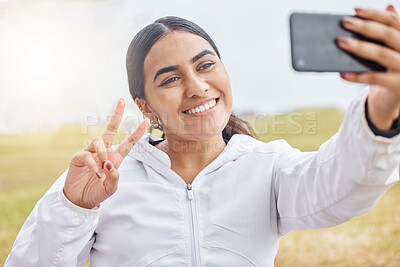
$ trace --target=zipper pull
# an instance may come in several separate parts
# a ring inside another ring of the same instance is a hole
[[[193,199],[193,195],[192,186],[189,182],[189,184],[187,184],[187,188],[188,196],[189,200],[192,200]]]

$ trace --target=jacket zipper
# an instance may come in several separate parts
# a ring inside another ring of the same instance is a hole
[[[192,234],[191,246],[192,254],[192,266],[194,267],[195,266],[199,267],[201,266],[200,257],[199,242],[198,237],[198,228],[196,212],[195,213],[194,195],[192,190],[192,186],[191,184],[187,184],[187,190],[190,208],[190,214],[191,218],[190,223],[190,227]]]

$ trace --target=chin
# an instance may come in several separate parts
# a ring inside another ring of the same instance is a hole
[[[226,125],[227,124],[223,122],[225,121],[221,121],[220,123],[216,124],[211,124],[213,125],[208,124],[183,134],[186,138],[187,139],[195,141],[201,141],[210,140],[214,138],[216,138],[222,135],[222,131],[223,131]]]

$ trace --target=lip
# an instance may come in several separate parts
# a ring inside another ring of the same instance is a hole
[[[202,101],[195,104],[190,107],[183,110],[182,113],[186,114],[187,113],[183,113],[194,108],[198,106],[203,105],[211,101],[212,100],[216,99],[217,103],[218,103],[220,97],[211,97],[207,99]],[[187,114],[190,115],[195,115],[193,114]]]
[[[220,97],[215,97],[217,98],[211,98],[207,100],[200,102],[199,103],[201,104],[196,104],[193,108],[203,104],[207,103],[212,100],[216,99],[216,103],[214,107],[205,111],[199,113],[193,114],[189,114],[182,112],[184,115],[191,116],[202,116],[207,115],[215,110],[219,103]],[[188,110],[191,109],[190,107]]]

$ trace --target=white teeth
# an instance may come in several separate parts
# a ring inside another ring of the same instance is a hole
[[[210,108],[215,106],[216,102],[215,98],[214,100],[210,101],[210,105],[209,103]]]
[[[203,112],[212,108],[216,105],[216,100],[214,99],[207,103],[191,109],[184,112],[187,114],[194,114],[198,113]]]

